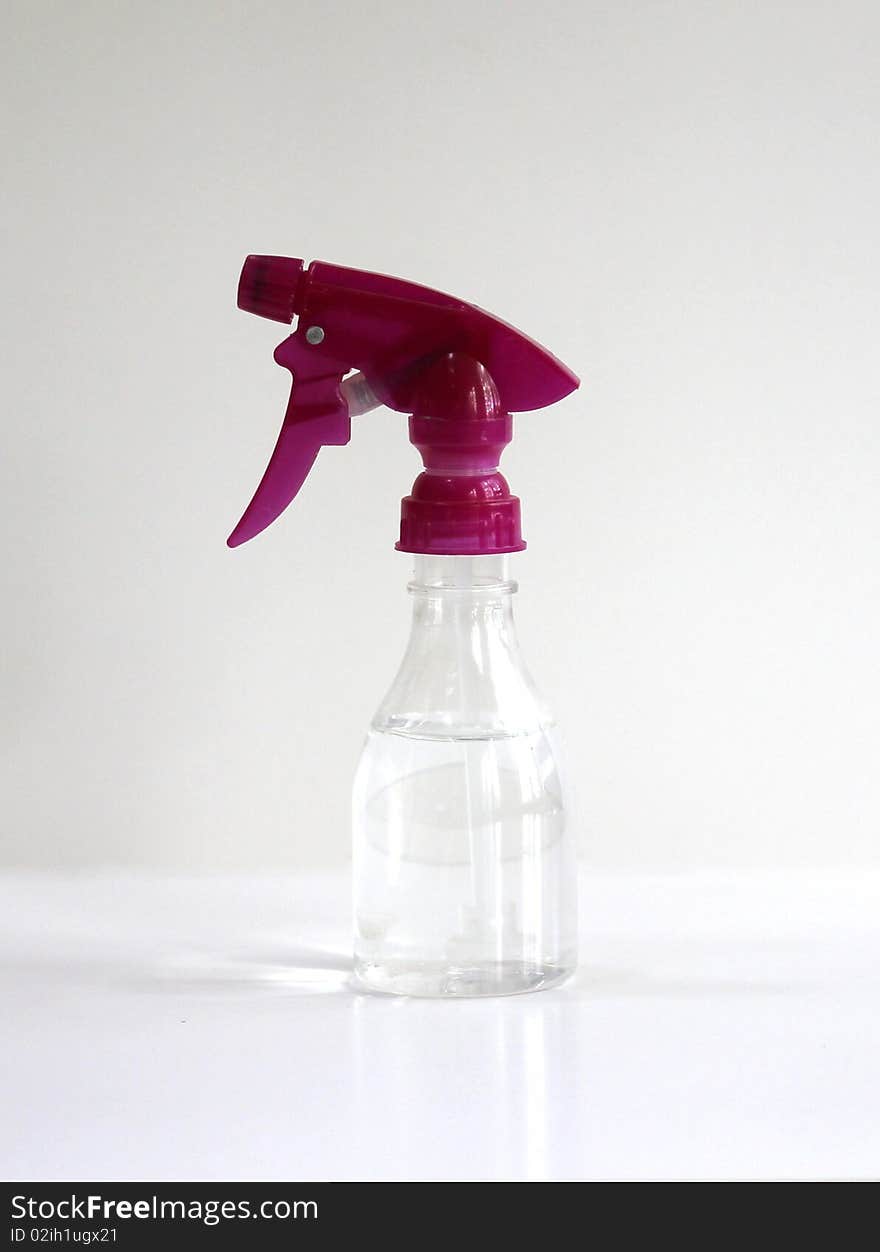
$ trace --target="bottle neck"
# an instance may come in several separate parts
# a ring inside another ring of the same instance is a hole
[[[457,663],[466,668],[471,657],[485,655],[485,646],[480,646],[481,635],[494,634],[509,649],[516,652],[517,646],[513,616],[513,597],[518,585],[509,578],[507,555],[441,556],[419,554],[415,557],[413,577],[408,586],[413,602],[413,631],[427,630],[426,644],[443,639],[447,654],[459,654]]]
[[[485,554],[470,556],[457,556],[416,554],[412,579],[409,585],[410,592],[417,596],[454,600],[464,593],[480,598],[509,600],[518,588],[516,582],[509,578],[509,556],[505,554]]]
[[[442,556],[417,554],[409,590],[413,598],[412,630],[401,668],[374,720],[374,727],[433,737],[477,737],[529,733],[548,719],[521,659],[513,618],[513,596],[518,585],[509,577],[508,555]]]

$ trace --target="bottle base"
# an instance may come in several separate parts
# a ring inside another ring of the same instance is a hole
[[[360,989],[374,993],[427,998],[470,998],[507,996],[543,990],[558,986],[574,973],[575,963],[532,965],[516,962],[501,962],[483,966],[457,967],[441,963],[399,961],[378,963],[355,959],[354,971],[356,984]]]

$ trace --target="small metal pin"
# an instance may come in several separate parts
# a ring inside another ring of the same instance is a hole
[[[312,345],[319,345],[325,337],[325,333],[322,327],[317,325],[313,325],[308,328],[305,336],[308,343]]]

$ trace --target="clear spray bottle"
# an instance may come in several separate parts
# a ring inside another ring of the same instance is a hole
[[[463,997],[510,994],[555,986],[573,971],[576,961],[576,881],[573,826],[560,763],[558,732],[522,660],[514,624],[510,555],[523,549],[519,504],[497,466],[512,433],[511,411],[540,408],[573,391],[579,380],[549,352],[492,315],[450,296],[397,279],[317,262],[308,267],[291,258],[248,257],[241,276],[239,307],[298,327],[274,355],[295,377],[282,432],[260,486],[229,541],[232,547],[249,540],[279,515],[298,491],[322,445],[348,443],[351,418],[383,403],[409,415],[409,434],[425,465],[402,505],[399,550],[413,555],[411,636],[398,673],[372,721],[355,778],[353,796],[354,973],[368,990],[418,996]]]

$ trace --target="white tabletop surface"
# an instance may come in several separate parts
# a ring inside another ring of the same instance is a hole
[[[6,876],[0,880],[1,999],[0,1176],[10,1180],[134,1180],[857,1178],[880,1177],[880,876],[585,877],[582,889],[582,966],[577,978],[559,990],[500,1000],[460,1002],[415,1001],[358,994],[349,985],[347,882],[344,876],[264,879]]]

